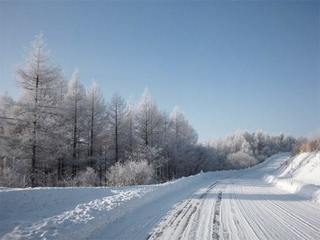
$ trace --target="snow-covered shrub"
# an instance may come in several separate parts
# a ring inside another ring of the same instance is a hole
[[[227,157],[228,164],[229,163],[232,167],[233,168],[238,169],[243,168],[250,167],[256,164],[257,164],[257,160],[253,157],[249,155],[246,153],[240,151],[238,152],[229,154]]]
[[[75,178],[73,180],[74,184],[78,186],[96,186],[98,182],[98,176],[94,169],[89,167],[87,167],[85,171],[83,171],[79,172]]]
[[[152,166],[146,160],[136,161],[128,160],[130,161],[128,161],[124,163],[117,163],[110,168],[107,175],[109,185],[120,186],[147,184],[152,182],[154,174],[154,170]]]
[[[145,161],[153,167],[154,171],[154,175],[153,177],[155,181],[160,181],[166,179],[165,166],[168,162],[168,158],[164,156],[163,151],[163,149],[157,147],[145,146],[138,146],[136,150],[131,153],[128,154],[127,159],[130,161],[138,162],[141,161]]]

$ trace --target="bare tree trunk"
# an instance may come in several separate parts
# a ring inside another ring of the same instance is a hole
[[[105,178],[104,176],[105,186],[107,186],[107,158],[105,153],[104,166],[104,170]]]
[[[94,135],[93,136],[94,132],[94,93],[92,93],[92,99],[91,114],[91,131],[90,135],[91,133],[90,140],[90,155],[92,158],[93,154],[93,150],[94,138],[93,139]]]
[[[131,156],[133,152],[133,122],[132,117],[130,114],[129,125],[129,149]]]
[[[77,95],[75,99],[74,112],[74,123],[73,140],[73,161],[72,172],[73,178],[76,174],[77,170],[76,161],[76,157],[77,139],[77,108]]]
[[[36,167],[36,161],[37,163],[36,155],[37,137],[37,114],[38,96],[39,80],[39,76],[37,73],[36,81],[35,98],[34,115],[33,128],[33,132],[32,151],[31,176],[31,187],[35,187],[35,183]]]
[[[119,153],[118,138],[118,108],[116,104],[115,115],[115,162],[118,162],[119,160]]]
[[[148,113],[146,109],[145,127],[145,144],[147,147],[149,143],[148,140]]]

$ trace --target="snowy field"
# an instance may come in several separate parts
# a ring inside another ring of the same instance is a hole
[[[0,233],[1,239],[291,239],[319,239],[320,227],[320,204],[316,203],[316,196],[319,186],[320,154],[309,153],[290,158],[286,153],[274,156],[257,166],[250,169],[235,171],[214,172],[204,173],[163,184],[155,185],[118,188],[50,188],[28,189],[0,189]],[[307,194],[302,190],[312,188],[312,194]]]

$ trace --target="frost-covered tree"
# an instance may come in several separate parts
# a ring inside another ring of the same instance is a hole
[[[25,66],[18,68],[17,72],[19,76],[19,82],[23,92],[22,98],[19,102],[21,109],[21,117],[26,123],[24,134],[26,144],[30,146],[30,153],[27,157],[31,159],[31,167],[30,180],[31,186],[36,186],[36,172],[42,166],[39,166],[39,159],[46,159],[48,156],[46,147],[50,141],[50,134],[48,134],[52,129],[52,117],[57,113],[58,95],[58,89],[57,87],[62,78],[60,69],[49,62],[49,55],[44,42],[42,35],[37,35],[33,43]]]
[[[17,69],[22,95],[17,99],[13,99],[6,95],[0,97],[0,186],[59,186],[102,185],[103,179],[105,183],[120,185],[149,183],[154,181],[159,182],[204,171],[240,168],[249,167],[262,161],[273,154],[284,151],[291,151],[298,140],[284,135],[270,135],[260,131],[250,133],[246,131],[233,134],[222,139],[205,144],[198,143],[197,134],[185,115],[177,108],[169,115],[159,109],[148,90],[146,88],[138,105],[128,102],[116,93],[105,107],[103,96],[98,86],[94,83],[87,90],[80,80],[79,71],[75,71],[68,83],[63,77],[59,68],[52,64],[42,36],[40,35],[35,38],[25,65]],[[296,151],[315,150],[319,148],[319,141],[299,141]]]
[[[137,135],[140,140],[140,143],[147,146],[154,146],[158,136],[159,136],[160,130],[161,119],[161,115],[156,104],[153,99],[148,89],[146,88],[138,105],[137,114],[136,112]]]
[[[175,107],[170,116],[171,132],[172,130],[173,136],[173,140],[176,145],[191,144],[195,144],[197,141],[198,137],[196,132],[192,126],[189,123],[182,111],[177,107]]]
[[[284,152],[291,151],[294,147],[295,143],[295,139],[291,137],[287,137],[282,134],[276,136],[272,136],[262,132],[262,131],[251,133],[245,131],[243,132],[237,132],[232,135],[220,140],[212,142],[208,147],[211,148],[217,153],[217,158],[222,164],[222,168],[228,169],[231,168],[240,168],[249,167],[264,160],[268,157],[276,153],[280,152]]]
[[[13,110],[15,102],[11,97],[6,94],[0,97],[0,175],[4,176],[5,172],[8,173],[10,172],[10,168],[8,171],[8,164],[12,163],[14,156],[14,147],[18,144],[17,139],[15,135],[15,128],[17,125],[17,120]]]
[[[68,84],[67,94],[65,100],[66,120],[65,126],[66,128],[67,144],[69,147],[67,151],[71,149],[72,163],[72,175],[75,176],[80,163],[81,153],[83,150],[83,146],[85,139],[86,135],[85,126],[85,110],[86,102],[85,93],[85,89],[80,80],[80,75],[78,70],[75,70]]]
[[[87,129],[88,127],[88,156],[92,158],[96,157],[98,153],[102,151],[102,147],[104,134],[104,128],[106,117],[106,108],[103,96],[96,82],[93,82],[91,87],[87,91],[87,120],[88,124]],[[89,164],[92,165],[92,162]]]
[[[15,104],[15,101],[11,97],[6,94],[2,96],[0,96],[0,135],[1,137],[8,136],[8,138],[11,134],[10,131],[11,127],[9,127],[14,125],[16,120],[17,120],[13,114],[13,108]],[[0,146],[3,146],[2,143]],[[4,151],[0,151],[1,153]]]
[[[106,171],[106,157],[105,159],[106,151],[106,113],[106,107],[103,95],[99,87],[95,81],[93,81],[92,85],[87,89],[86,94],[86,132],[87,134],[85,142],[87,143],[87,163],[90,167],[95,169],[99,174],[99,181],[101,185],[102,183],[104,174]]]
[[[177,106],[173,111],[170,116],[170,133],[171,133],[169,142],[171,147],[171,153],[170,155],[172,160],[171,163],[171,175],[175,176],[176,175],[182,175],[186,172],[185,169],[188,164],[196,160],[192,157],[193,153],[191,150],[193,146],[197,143],[197,134],[193,128],[189,123],[183,113],[179,109]]]
[[[135,119],[136,110],[134,105],[132,102],[128,102],[127,105],[127,110],[125,126],[126,131],[125,132],[125,140],[126,138],[125,146],[125,150],[127,155],[131,155],[137,146],[136,128]]]
[[[123,160],[124,154],[124,145],[126,138],[126,127],[127,107],[126,102],[119,94],[114,94],[107,108],[108,122],[108,131],[110,138],[109,142],[110,146],[110,150],[112,151],[111,155],[114,161],[114,162],[118,162],[120,159]]]

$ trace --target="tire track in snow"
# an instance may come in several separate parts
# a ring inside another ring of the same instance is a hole
[[[217,199],[214,210],[213,226],[212,239],[215,240],[219,240],[220,235],[219,237],[220,221],[220,213],[222,198],[222,192],[221,190],[218,194]]]
[[[270,204],[274,205],[277,209],[287,216],[294,219],[301,224],[309,228],[313,231],[320,233],[320,228],[310,223],[315,222],[313,219],[308,219],[308,222],[301,218],[298,213],[298,208],[293,209],[289,207],[290,212],[289,210],[288,212],[288,206],[286,210],[286,208],[280,204],[276,202],[269,201],[270,203]],[[308,218],[308,215],[304,214],[306,219],[307,218]]]
[[[148,240],[161,239],[171,239],[172,234],[176,236],[175,239],[185,239],[187,236],[187,232],[192,224],[191,222],[193,218],[195,218],[196,214],[200,211],[203,201],[211,190],[218,184],[215,182],[209,186],[199,197],[197,193],[190,198],[177,205],[172,212],[168,215],[167,219],[163,220],[162,224],[160,223],[159,229],[157,229],[147,237]],[[199,220],[194,219],[196,223]],[[168,234],[165,233],[168,232]],[[199,218],[199,213],[198,216]]]
[[[194,207],[192,212],[188,216],[187,220],[184,224],[182,228],[181,234],[180,235],[178,239],[182,239],[187,228],[190,224],[190,221],[193,216],[196,213],[198,213],[198,218],[193,222],[197,223],[199,222],[200,210],[203,204],[203,199],[205,199],[208,194],[217,184],[217,182],[214,183],[208,187],[208,189],[204,193],[200,195],[199,199],[200,201],[196,203],[195,207]],[[195,233],[195,230],[192,232]],[[193,237],[190,238],[193,239]]]
[[[176,230],[176,229],[189,210],[192,206],[190,203],[191,201],[191,199],[186,199],[188,200],[185,200],[178,205],[179,209],[177,209],[177,211],[173,213],[173,215],[165,225],[160,229],[147,237],[147,240],[150,239],[158,239],[163,233],[163,231],[161,229],[169,228],[168,227],[173,225],[174,223],[175,227],[174,230]],[[178,219],[179,219],[177,223],[175,225],[174,222]]]
[[[284,201],[274,200],[270,200],[267,196],[275,196],[280,195],[284,193],[270,186],[266,188],[264,187],[247,187],[241,186],[241,193],[250,192],[260,192],[263,188],[263,195],[261,199],[263,201],[251,201],[252,205],[251,207],[257,215],[263,215],[272,220],[276,226],[280,226],[281,232],[285,232],[287,233],[281,237],[289,236],[296,237],[300,239],[315,239],[317,235],[320,231],[317,222],[313,222],[308,218],[307,209],[308,202],[304,202],[292,200],[288,202]],[[278,231],[270,231],[270,228],[267,232],[272,238],[276,237],[281,238],[278,234]],[[303,207],[304,211],[304,215],[302,217],[299,213],[299,210]],[[258,216],[256,219],[258,220]]]
[[[234,220],[236,231],[230,239],[243,239],[243,235],[247,239],[318,239],[320,226],[319,220],[313,218],[314,214],[312,210],[319,213],[319,209],[312,203],[304,201],[296,196],[288,194],[268,185],[259,185],[259,182],[252,182],[249,184],[243,183],[235,185],[231,184],[228,195],[232,201],[229,202],[231,209],[235,202],[234,209],[225,221],[229,224],[227,227],[229,229],[234,227],[230,225],[230,218],[234,218],[234,211],[237,218],[240,218],[240,225],[239,228]]]

